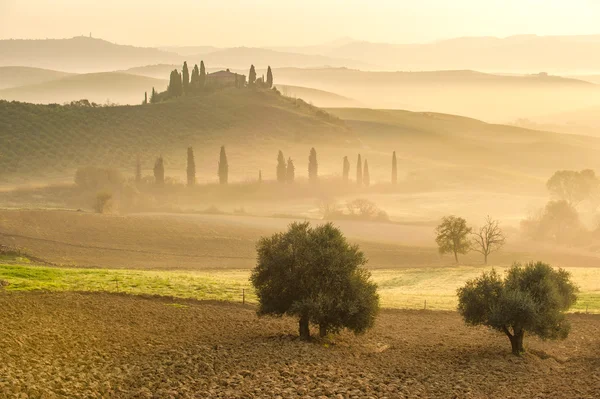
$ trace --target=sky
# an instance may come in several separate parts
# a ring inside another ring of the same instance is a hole
[[[0,0],[0,39],[19,38],[37,39],[44,38],[64,38],[88,34],[114,42],[141,46],[192,45],[211,45],[221,47],[248,46],[283,46],[319,44],[345,37],[374,42],[405,43],[417,43],[464,36],[494,36],[503,37],[518,34],[559,35],[600,34],[600,0],[333,0],[173,0]]]

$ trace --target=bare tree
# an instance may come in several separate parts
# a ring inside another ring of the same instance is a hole
[[[491,253],[498,251],[505,243],[506,239],[503,232],[499,226],[499,222],[497,220],[493,220],[490,216],[487,216],[483,226],[476,231],[471,233],[473,237],[471,246],[474,251],[481,253],[484,257],[484,262],[487,266],[488,257]]]

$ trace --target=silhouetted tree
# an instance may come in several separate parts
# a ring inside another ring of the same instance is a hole
[[[575,207],[583,201],[595,195],[600,191],[600,181],[596,176],[593,170],[587,169],[579,172],[575,171],[565,170],[558,171],[547,181],[547,188],[553,196],[558,199],[567,201],[571,206]]]
[[[293,162],[291,158],[289,158],[287,164],[286,177],[286,181],[289,183],[293,183],[295,179],[295,168]]]
[[[270,66],[268,66],[266,82],[268,88],[272,88],[273,84],[273,76],[272,71]]]
[[[358,154],[357,164],[356,179],[358,185],[361,186],[362,186],[363,181],[362,163],[361,156],[362,155]]]
[[[183,65],[182,72],[182,89],[183,93],[187,93],[189,90],[190,78],[189,71],[187,63],[187,61],[185,61]]]
[[[152,89],[150,100],[151,103],[156,103],[157,101],[156,92],[154,86]]]
[[[497,220],[493,220],[490,216],[487,216],[483,226],[479,228],[476,232],[472,233],[473,238],[471,248],[475,251],[481,253],[484,257],[484,263],[487,264],[489,254],[498,250],[504,245],[506,240],[503,232],[499,226],[499,222]]]
[[[393,185],[397,184],[397,162],[396,153],[394,150],[392,160],[392,174],[391,179]]]
[[[166,92],[168,92],[170,96],[174,97],[181,96],[183,90],[181,76],[177,70],[174,70],[171,72],[169,85]]]
[[[249,86],[253,86],[254,85],[256,81],[256,77],[257,77],[254,65],[251,65],[249,73],[248,84]]]
[[[142,180],[142,176],[141,161],[139,155],[138,155],[136,160],[135,179],[136,184],[140,184]]]
[[[287,173],[287,169],[285,159],[282,151],[280,150],[278,154],[277,165],[276,173],[277,179],[278,182],[283,183],[286,181]]]
[[[468,281],[458,292],[458,310],[468,325],[483,325],[504,333],[510,340],[513,354],[518,355],[524,352],[523,338],[526,332],[538,336],[543,339],[566,339],[570,330],[570,324],[564,313],[577,301],[578,288],[570,281],[570,273],[562,269],[555,270],[550,266],[541,262],[531,263],[525,265],[515,264],[508,271],[504,279],[494,270],[484,273],[478,278]]]
[[[310,323],[319,325],[319,332],[321,336],[347,328],[356,333],[362,333],[373,326],[379,307],[379,298],[376,284],[371,281],[369,271],[364,267],[367,261],[358,246],[349,244],[341,232],[330,223],[313,228],[307,223],[292,223],[287,232],[261,238],[257,245],[257,264],[251,275],[251,282],[255,288],[259,304],[258,315],[287,315],[299,317],[299,336],[305,340],[310,338]]]
[[[190,87],[193,89],[197,89],[199,86],[199,78],[200,72],[197,64],[195,64],[191,74]]]
[[[346,184],[349,180],[350,164],[350,163],[347,156],[344,156],[343,163],[343,180]]]
[[[196,170],[194,154],[193,149],[192,147],[188,147],[187,154],[187,186],[191,186],[195,185],[196,181]]]
[[[317,154],[315,149],[314,147],[310,149],[309,160],[308,171],[309,181],[313,183],[317,182],[318,178],[318,169]]]
[[[148,104],[148,97],[147,92],[145,92],[143,104],[146,105],[144,104]]]
[[[453,253],[456,261],[458,264],[458,254],[466,254],[470,249],[470,243],[468,237],[472,230],[467,224],[466,219],[454,216],[447,216],[442,218],[442,222],[436,227],[436,242],[438,245],[440,254]]]
[[[366,187],[370,186],[370,176],[369,171],[368,162],[365,158],[363,173],[363,183]]]
[[[164,168],[164,161],[161,155],[156,161],[154,167],[154,171],[155,183],[158,185],[164,185],[165,180],[164,173],[165,173]]]
[[[206,71],[205,66],[203,60],[202,60],[200,65],[199,80],[199,87],[202,88],[205,86],[206,78]]]
[[[220,152],[220,157],[218,167],[218,173],[220,184],[227,184],[228,182],[228,163],[226,154],[225,150],[225,146],[222,146]]]

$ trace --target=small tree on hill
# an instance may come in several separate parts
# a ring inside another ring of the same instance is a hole
[[[289,183],[293,183],[295,179],[295,168],[293,162],[291,158],[289,158],[287,163],[286,180]]]
[[[218,165],[218,172],[219,180],[220,184],[227,184],[228,182],[228,165],[227,156],[225,150],[225,146],[222,146],[220,152],[220,157]]]
[[[165,174],[164,167],[164,161],[161,155],[156,161],[154,166],[154,170],[155,183],[158,185],[164,185],[165,179],[164,172]]]
[[[368,162],[365,158],[363,173],[363,183],[366,187],[370,186],[370,176],[369,171]]]
[[[187,61],[183,63],[182,74],[182,89],[183,93],[187,93],[189,92],[190,78],[188,66]]]
[[[254,65],[251,65],[249,72],[248,83],[249,86],[254,86],[254,85],[256,81],[256,77],[257,77]]]
[[[144,105],[148,104],[148,97],[147,92],[145,92],[144,97],[143,105]]]
[[[272,88],[273,86],[273,76],[272,71],[270,66],[268,66],[266,82],[268,88]]]
[[[157,102],[157,98],[155,89],[153,86],[150,99],[150,103],[155,103]]]
[[[199,78],[199,87],[202,88],[205,86],[206,78],[206,71],[205,66],[203,60],[202,60],[200,65]]]
[[[343,175],[342,173],[344,183],[348,183],[349,179],[350,165],[350,163],[347,156],[344,156],[343,163]]]
[[[470,249],[470,243],[468,237],[472,230],[472,229],[468,227],[465,219],[454,216],[447,216],[442,219],[441,224],[436,229],[436,242],[438,245],[440,254],[453,253],[456,261],[458,264],[458,254],[466,254]]]
[[[318,168],[317,155],[316,151],[313,146],[310,151],[309,157],[309,161],[308,170],[309,181],[313,183],[316,183],[318,179]]]
[[[135,179],[136,184],[140,184],[142,180],[142,174],[141,161],[139,155],[138,155],[136,160]]]
[[[187,154],[187,184],[188,186],[192,186],[196,184],[196,168],[194,154],[193,149],[192,147],[188,147]]]
[[[291,224],[287,232],[261,238],[257,245],[257,264],[251,275],[251,281],[256,290],[259,303],[258,315],[287,315],[299,317],[299,334],[302,339],[310,339],[309,323],[318,324],[321,336],[347,328],[357,333],[361,333],[372,327],[379,308],[379,298],[376,291],[376,286],[370,279],[370,274],[364,267],[366,260],[363,254],[356,245],[350,245],[340,231],[331,224],[327,224],[311,229],[309,222]]]
[[[562,269],[555,270],[547,264],[537,262],[524,265],[515,264],[507,273],[503,280],[495,271],[485,272],[478,278],[468,281],[465,286],[458,290],[458,310],[467,324],[488,326],[507,335],[511,343],[513,354],[519,355],[524,352],[523,340],[526,333],[536,335],[543,339],[565,339],[568,335],[571,326],[563,313],[576,303],[578,289],[570,280],[570,274]]]
[[[287,175],[287,168],[285,159],[282,151],[281,150],[278,152],[277,165],[276,172],[277,180],[279,183],[283,183],[286,181]]]
[[[199,68],[197,64],[195,64],[191,74],[190,85],[191,89],[197,89],[199,86],[200,73]]]
[[[363,182],[362,162],[360,153],[359,155],[358,153],[357,165],[356,178],[357,185],[362,186]]]
[[[391,181],[393,185],[397,184],[397,162],[396,153],[394,150],[392,158],[392,170]]]
[[[472,234],[473,238],[471,248],[475,251],[481,253],[484,257],[484,262],[487,266],[488,257],[491,253],[499,250],[504,245],[506,240],[503,231],[499,226],[499,222],[497,220],[493,220],[490,216],[487,216],[483,225],[476,231]]]

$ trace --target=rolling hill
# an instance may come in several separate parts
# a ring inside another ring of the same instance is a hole
[[[41,83],[0,90],[0,99],[42,104],[55,103],[63,103],[83,99],[102,104],[108,102],[122,104],[140,104],[143,100],[145,91],[149,96],[153,86],[159,91],[165,90],[168,84],[167,80],[162,80],[130,74],[113,72],[97,73],[74,75],[70,75],[66,77]]]
[[[64,72],[28,67],[0,67],[0,90],[9,88],[42,83],[70,76],[71,74]]]
[[[272,91],[259,91],[229,89],[194,97],[187,97],[163,103],[140,106],[96,107],[66,106],[0,102],[0,140],[3,144],[0,150],[0,178],[44,178],[50,176],[70,176],[77,167],[88,165],[103,165],[131,170],[139,153],[146,168],[150,169],[159,154],[165,157],[168,168],[185,168],[185,151],[188,145],[195,146],[198,169],[206,172],[212,180],[216,175],[216,158],[221,145],[227,145],[232,179],[255,178],[262,161],[270,166],[270,158],[276,159],[277,150],[285,146],[304,146],[307,155],[310,146],[319,144],[341,146],[356,144],[356,135],[340,120],[303,102],[281,96]]]
[[[356,107],[360,106],[360,103],[352,99],[330,92],[306,87],[276,84],[274,85],[283,95],[294,98],[300,98],[319,107]]]

